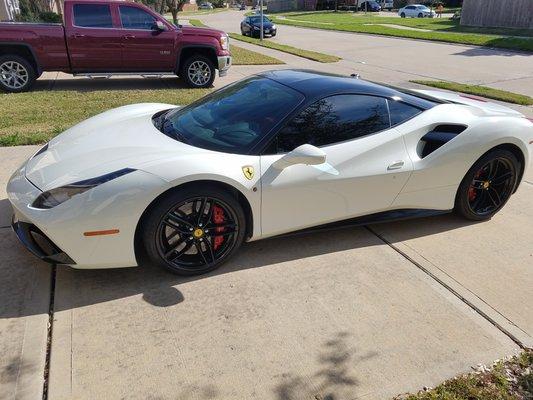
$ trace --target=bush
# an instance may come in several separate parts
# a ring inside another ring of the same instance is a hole
[[[54,12],[43,12],[39,14],[39,20],[40,22],[51,23],[62,23],[62,17],[58,14]]]

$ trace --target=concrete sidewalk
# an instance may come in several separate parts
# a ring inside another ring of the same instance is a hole
[[[49,313],[51,280],[51,268],[30,255],[19,242],[9,226],[11,222],[11,209],[6,197],[5,186],[10,175],[24,160],[36,151],[37,146],[28,146],[13,148],[0,148],[1,167],[0,172],[0,281],[2,285],[0,292],[0,399],[41,399],[43,391]]]

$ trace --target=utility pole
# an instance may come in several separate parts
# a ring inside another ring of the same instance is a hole
[[[264,36],[263,21],[264,16],[263,15],[263,0],[260,0],[260,19],[261,17],[260,26],[260,41],[263,41]]]

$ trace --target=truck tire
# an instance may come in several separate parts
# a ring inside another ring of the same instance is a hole
[[[212,62],[207,57],[200,55],[192,55],[184,62],[181,68],[180,76],[190,88],[206,88],[211,87],[215,79],[216,69]]]
[[[0,89],[6,92],[15,93],[23,92],[29,90],[35,82],[37,78],[37,75],[34,67],[24,58],[17,55],[5,55],[0,57]]]

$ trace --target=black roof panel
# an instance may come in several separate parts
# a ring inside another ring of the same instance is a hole
[[[394,88],[352,77],[309,70],[287,69],[282,70],[268,71],[257,74],[276,81],[302,93],[309,99],[316,98],[321,98],[332,95],[347,93],[354,93],[386,97],[404,101],[425,109],[431,108],[436,103],[408,91],[398,90]]]

